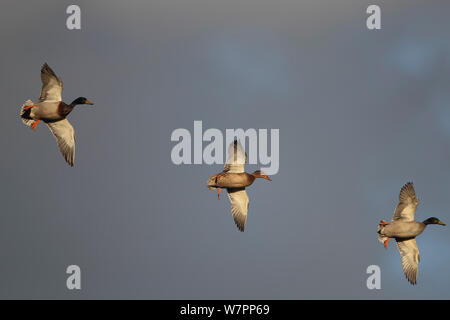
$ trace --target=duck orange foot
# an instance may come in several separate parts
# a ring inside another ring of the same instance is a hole
[[[391,224],[383,220],[381,220],[380,223],[381,226],[385,226]]]
[[[31,127],[35,132],[37,124],[42,120],[36,120],[38,121],[34,121],[31,125]]]
[[[222,190],[222,188],[219,188],[218,191],[218,200],[220,200],[220,194]]]
[[[386,238],[388,239],[384,241],[384,246],[387,250],[388,241],[389,242],[391,238]]]
[[[32,108],[37,106],[34,104],[26,106],[22,109],[25,110],[27,110]]]

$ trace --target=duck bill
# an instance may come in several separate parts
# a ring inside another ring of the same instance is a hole
[[[90,105],[94,105],[94,103],[90,102],[92,101],[87,100],[86,99],[85,104]]]
[[[267,176],[263,176],[263,178],[269,181],[272,181],[272,179]]]
[[[438,222],[439,225],[446,226],[446,224],[441,221]]]

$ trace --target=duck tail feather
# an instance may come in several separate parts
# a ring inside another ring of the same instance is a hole
[[[30,115],[31,111],[31,109],[26,109],[25,111],[25,107],[28,106],[33,105],[33,103],[31,100],[27,100],[22,106],[21,108],[20,115],[23,123],[28,126],[31,126],[34,122]]]
[[[209,178],[207,182],[207,185],[208,189],[213,190],[217,189],[216,180],[216,176],[218,175],[213,175],[210,177]]]
[[[378,241],[381,241],[379,242],[383,243],[389,238],[384,235],[383,234],[384,226],[380,224],[379,224],[377,228],[378,237]]]
[[[378,241],[384,244],[385,241],[388,240],[388,237],[384,236],[380,234],[378,236]]]

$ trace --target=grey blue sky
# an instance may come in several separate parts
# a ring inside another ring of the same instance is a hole
[[[0,111],[0,203],[0,298],[283,299],[450,299],[450,229],[432,225],[417,239],[421,257],[417,287],[409,285],[402,273],[399,254],[392,241],[386,251],[376,238],[377,222],[392,217],[401,185],[412,179],[420,202],[415,218],[423,220],[433,215],[450,224],[450,82],[449,1],[271,0],[231,0],[75,1],[82,9],[82,31],[66,30],[66,9],[73,1],[40,1],[2,0],[0,14],[0,89],[3,96]],[[193,120],[203,120],[203,128],[280,128],[280,169],[271,182],[260,180],[248,189],[250,209],[245,233],[236,231],[226,197],[218,202],[216,194],[205,187],[208,176],[221,170],[221,165],[173,165],[170,160],[172,130],[179,128],[193,129]],[[81,106],[68,117],[77,132],[76,164],[73,169],[64,162],[48,129],[41,123],[35,133],[23,125],[17,113],[25,99],[38,99],[40,92],[40,66],[46,61],[64,81],[63,99],[68,102],[81,95],[96,103],[94,108]],[[367,5],[379,4],[382,11],[382,30],[370,32],[365,26]],[[67,291],[65,268],[74,263],[82,269],[82,291]],[[372,264],[381,266],[381,290],[367,290],[365,269]]]

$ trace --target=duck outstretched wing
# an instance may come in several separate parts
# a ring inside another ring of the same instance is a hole
[[[405,275],[407,279],[411,284],[415,285],[417,282],[418,268],[418,264],[420,260],[419,250],[416,241],[414,237],[413,239],[397,240],[397,245],[401,256],[402,268]]]
[[[413,184],[412,182],[409,182],[403,186],[400,192],[399,197],[399,202],[394,213],[393,220],[414,221],[414,216],[416,209],[418,205],[418,199],[416,196]]]
[[[41,94],[38,102],[49,101],[62,101],[62,97],[63,83],[56,75],[53,70],[49,67],[46,62],[41,69],[41,75],[42,85]]]
[[[72,126],[67,119],[51,123],[47,123],[47,125],[55,137],[57,141],[58,146],[62,154],[66,161],[70,166],[74,166],[75,150],[75,132]]]
[[[229,145],[228,152],[228,157],[224,167],[223,172],[236,173],[241,173],[245,171],[245,163],[247,160],[247,155],[244,149],[239,141],[235,140],[234,142]]]
[[[239,230],[243,232],[244,231],[247,218],[247,214],[249,205],[249,199],[247,194],[245,188],[227,188],[229,198],[231,205],[231,210],[233,218]]]

